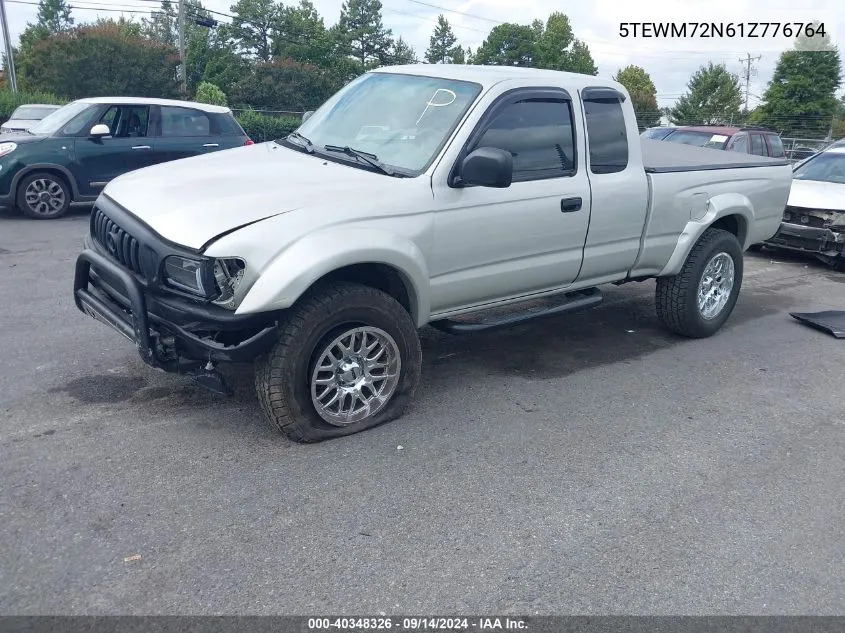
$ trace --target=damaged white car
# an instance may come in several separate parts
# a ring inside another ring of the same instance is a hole
[[[780,229],[766,244],[770,246],[797,251],[812,253],[827,264],[841,266],[845,263],[845,147],[832,147],[827,150],[813,156],[797,165],[793,174],[793,182],[788,202]]]

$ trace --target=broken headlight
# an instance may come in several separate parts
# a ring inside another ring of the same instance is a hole
[[[164,278],[166,283],[173,287],[198,296],[207,296],[209,287],[206,277],[206,265],[203,261],[177,256],[168,256],[164,261]]]
[[[245,269],[245,262],[238,258],[226,258],[214,260],[213,274],[218,294],[213,303],[217,305],[231,310],[235,310],[235,292],[243,277]]]
[[[840,213],[833,218],[830,225],[830,228],[837,229],[845,229],[845,212]]]

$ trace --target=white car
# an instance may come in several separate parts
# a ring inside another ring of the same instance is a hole
[[[8,120],[0,126],[0,134],[11,134],[24,133],[48,115],[61,107],[60,105],[42,104],[28,104],[17,107]]]
[[[833,265],[845,263],[845,146],[829,148],[797,164],[794,169],[792,186],[780,229],[766,244],[780,248],[811,253],[826,263]]]

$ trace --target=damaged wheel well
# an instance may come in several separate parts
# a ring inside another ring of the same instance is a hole
[[[734,235],[738,240],[740,245],[744,245],[747,235],[747,223],[744,217],[737,214],[733,214],[718,219],[712,224],[712,228],[722,229]]]
[[[362,263],[343,267],[335,270],[323,276],[317,283],[345,281],[362,284],[382,291],[396,299],[411,316],[416,319],[417,310],[416,299],[414,295],[410,290],[410,285],[402,273],[389,265],[376,263]]]

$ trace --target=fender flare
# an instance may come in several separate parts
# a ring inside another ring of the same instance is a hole
[[[673,276],[680,272],[692,249],[704,232],[716,222],[722,218],[730,216],[737,216],[740,223],[738,238],[744,251],[748,247],[748,227],[753,225],[755,218],[754,210],[750,200],[745,196],[735,193],[717,194],[707,201],[704,214],[699,218],[691,219],[685,226],[679,237],[675,248],[667,263],[657,276]]]
[[[64,176],[71,189],[72,197],[74,201],[78,200],[80,196],[78,186],[75,177],[67,168],[57,164],[49,163],[33,163],[25,166],[14,175],[11,185],[10,196],[16,199],[18,187],[22,179],[34,172],[45,170],[58,171]]]
[[[335,226],[305,236],[290,245],[265,267],[246,293],[236,311],[238,315],[287,309],[293,305],[313,284],[326,275],[345,266],[360,264],[383,264],[391,267],[399,274],[405,285],[410,299],[411,315],[419,328],[426,323],[430,315],[429,274],[423,253],[410,239],[381,229]]]

